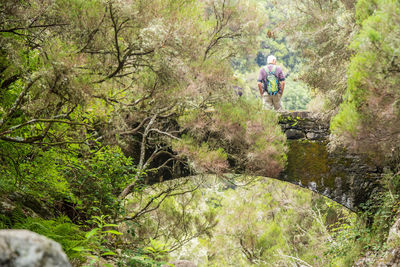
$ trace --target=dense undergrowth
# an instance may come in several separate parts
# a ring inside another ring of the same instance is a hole
[[[296,263],[314,266],[350,266],[367,251],[372,252],[369,256],[376,260],[384,256],[385,251],[398,247],[399,237],[392,237],[388,241],[388,234],[398,212],[400,197],[396,192],[399,188],[399,177],[388,173],[385,178],[387,191],[377,192],[364,207],[364,211],[356,215],[337,204],[304,189],[297,189],[292,185],[263,178],[237,177],[235,181],[240,186],[231,190],[231,185],[214,177],[200,177],[178,182],[168,182],[170,185],[159,185],[145,190],[146,198],[139,192],[130,197],[127,202],[128,220],[118,226],[107,222],[107,216],[95,217],[87,222],[86,226],[74,224],[68,217],[64,216],[49,220],[26,216],[21,208],[14,209],[11,214],[1,217],[2,228],[28,229],[53,239],[60,243],[72,262],[78,264],[88,258],[94,258],[93,265],[103,257],[120,266],[155,266],[172,259],[189,259],[203,266],[223,266],[235,263],[238,266],[288,266]],[[132,221],[132,215],[137,214],[149,200],[172,185],[180,189],[161,203],[157,201],[151,206],[157,208]],[[146,240],[150,240],[146,246],[134,248],[134,244],[146,244]]]

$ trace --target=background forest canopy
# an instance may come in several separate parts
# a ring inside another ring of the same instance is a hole
[[[274,178],[284,167],[286,159],[286,139],[277,123],[277,114],[261,108],[256,85],[257,74],[269,54],[275,54],[288,75],[283,104],[286,109],[307,109],[323,113],[331,122],[332,144],[345,145],[354,150],[368,154],[381,166],[389,166],[386,182],[391,197],[384,198],[386,219],[393,222],[398,203],[398,192],[400,108],[399,82],[400,76],[400,3],[394,0],[299,0],[264,1],[259,0],[27,0],[5,0],[0,2],[0,193],[3,199],[0,216],[0,228],[25,228],[47,235],[60,242],[70,258],[78,264],[90,256],[96,260],[115,255],[119,248],[133,267],[168,260],[168,249],[177,250],[194,238],[209,236],[207,245],[217,224],[217,213],[225,213],[212,198],[198,214],[186,214],[185,208],[191,209],[191,200],[199,198],[198,190],[204,185],[183,180],[150,188],[148,184],[193,174],[214,174],[229,184],[236,177],[225,173],[243,173]],[[241,260],[254,264],[262,262],[271,251],[295,254],[294,262],[315,260],[301,248],[279,250],[286,242],[268,244],[267,237],[255,240],[252,232],[246,232],[243,248],[262,249],[266,254],[243,254]],[[349,256],[346,251],[355,244],[358,233],[350,238],[323,255],[352,261],[367,248],[386,241],[388,226],[382,226],[373,242],[364,238],[358,250]],[[327,204],[321,204],[313,213],[316,220],[300,226],[325,235],[322,239],[335,243],[343,229],[330,228],[325,216],[333,209]],[[286,241],[298,232],[290,228],[284,233],[276,227],[269,229],[271,235],[284,236]],[[172,222],[171,233],[152,231],[167,226],[157,223],[166,218]],[[282,210],[278,217],[291,217],[292,208]],[[242,86],[245,96],[238,98],[233,88]],[[370,237],[375,231],[365,231],[361,235]],[[174,222],[185,225],[180,232]],[[316,240],[307,238],[303,245]]]

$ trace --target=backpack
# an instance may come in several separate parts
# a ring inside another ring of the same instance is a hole
[[[266,72],[267,73],[266,78],[264,81],[264,90],[270,95],[275,95],[278,93],[279,89],[279,82],[275,74],[276,72],[277,67],[275,64],[270,72],[267,66],[264,67],[264,68]]]

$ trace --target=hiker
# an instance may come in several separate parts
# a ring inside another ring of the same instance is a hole
[[[270,109],[274,108],[276,110],[281,110],[281,98],[284,90],[285,84],[285,77],[282,71],[281,67],[276,65],[276,56],[270,55],[267,59],[267,65],[260,69],[258,79],[258,86],[261,97],[263,101],[264,108]]]

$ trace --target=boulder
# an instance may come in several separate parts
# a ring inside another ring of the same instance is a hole
[[[60,245],[56,242],[38,234],[25,230],[0,230],[0,266],[7,267],[70,267],[71,265],[68,260]]]
[[[301,139],[305,137],[304,131],[303,133],[301,130],[294,129],[290,129],[285,132],[287,139],[292,139],[290,140],[297,139]]]

